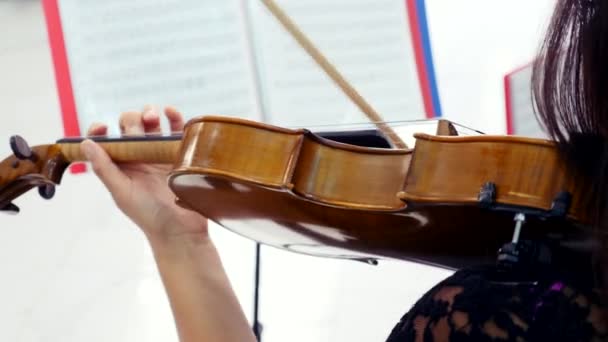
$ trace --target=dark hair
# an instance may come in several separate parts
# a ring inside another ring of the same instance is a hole
[[[549,136],[556,141],[569,169],[585,189],[584,207],[597,233],[608,233],[608,0],[558,0],[538,56],[533,65],[532,82],[532,94],[537,117]],[[600,238],[600,246],[595,261],[597,273],[604,273],[598,281],[603,284],[608,270],[602,265],[606,259],[606,238]],[[605,285],[598,285],[605,289]]]

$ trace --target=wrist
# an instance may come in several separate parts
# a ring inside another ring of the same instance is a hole
[[[157,260],[190,258],[195,257],[199,257],[203,254],[216,253],[216,248],[212,241],[206,233],[201,232],[199,233],[185,233],[177,235],[145,234],[154,255]]]

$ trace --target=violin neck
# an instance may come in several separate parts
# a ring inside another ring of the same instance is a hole
[[[139,163],[173,164],[179,151],[181,144],[181,135],[173,135],[171,136],[123,137],[119,138],[91,137],[90,139],[97,142],[108,154],[113,161],[120,163],[126,163],[130,162]],[[68,162],[86,161],[87,160],[80,148],[80,143],[86,138],[69,138],[60,140],[56,143],[61,149],[64,156]]]

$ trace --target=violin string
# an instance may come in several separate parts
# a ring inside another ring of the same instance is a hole
[[[122,138],[126,138],[157,137],[163,137],[178,136],[182,136],[183,131],[172,131],[168,133],[170,134],[166,134],[162,132],[154,132],[142,134],[131,134],[109,135],[90,135],[74,137],[73,138],[87,139],[88,138],[94,139],[97,138],[101,139],[106,138],[115,138],[113,139]]]
[[[180,136],[184,133],[181,131],[172,131],[167,134],[160,132],[155,132],[143,134],[131,134],[109,135],[92,135],[76,137],[83,139],[89,138],[96,139],[111,138],[115,139],[122,138],[135,138],[148,137],[152,138],[157,137]],[[349,128],[353,129],[369,127],[374,129],[379,122],[363,121],[358,121],[356,122],[324,124],[316,124],[305,127],[310,130],[318,129],[337,128]],[[427,126],[432,127],[433,123],[437,123],[439,119],[436,118],[432,119],[420,119],[404,120],[384,121],[380,122],[394,128],[399,127],[412,128],[418,126]],[[458,123],[450,122],[455,126],[457,131],[460,136],[467,136],[482,135],[485,133]],[[289,129],[300,129],[304,127],[300,126],[290,125],[290,126],[285,127]]]

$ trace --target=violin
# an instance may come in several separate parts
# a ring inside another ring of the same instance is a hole
[[[581,210],[581,189],[564,167],[554,144],[546,140],[509,136],[458,136],[450,122],[443,119],[436,134],[416,133],[414,147],[396,148],[380,131],[315,133],[306,129],[289,129],[243,119],[218,116],[204,116],[188,121],[181,135],[126,138],[94,138],[117,163],[160,163],[173,165],[167,179],[179,206],[198,212],[226,229],[263,244],[298,253],[326,257],[351,259],[372,263],[384,258],[410,260],[451,268],[495,260],[497,248],[513,238],[516,215],[525,215],[526,221],[519,234],[528,238],[549,238],[562,245],[575,246],[583,244],[587,236],[587,219]],[[13,154],[0,162],[0,208],[6,212],[19,212],[12,200],[36,186],[43,198],[51,198],[66,169],[71,163],[85,160],[79,148],[80,139],[61,139],[54,144],[29,147],[23,138],[15,136],[10,139]]]
[[[441,120],[435,134],[416,133],[414,147],[408,147],[396,133],[331,64],[273,0],[261,0],[301,46],[378,129],[370,131],[313,132],[307,129],[289,129],[231,117],[205,116],[190,120],[181,135],[148,137],[94,138],[116,163],[157,163],[173,165],[166,179],[180,206],[197,212],[231,231],[266,245],[303,254],[357,260],[372,264],[383,258],[410,260],[450,268],[493,262],[498,258],[516,258],[526,245],[517,242],[540,240],[571,251],[573,255],[589,255],[594,241],[583,208],[583,189],[565,167],[553,142],[539,139],[509,136],[459,136],[452,122]],[[84,161],[77,138],[61,139],[54,144],[29,147],[23,138],[15,136],[9,141],[14,154],[0,162],[0,210],[11,213],[20,211],[12,201],[35,186],[43,198],[51,199],[66,169],[73,162]]]

